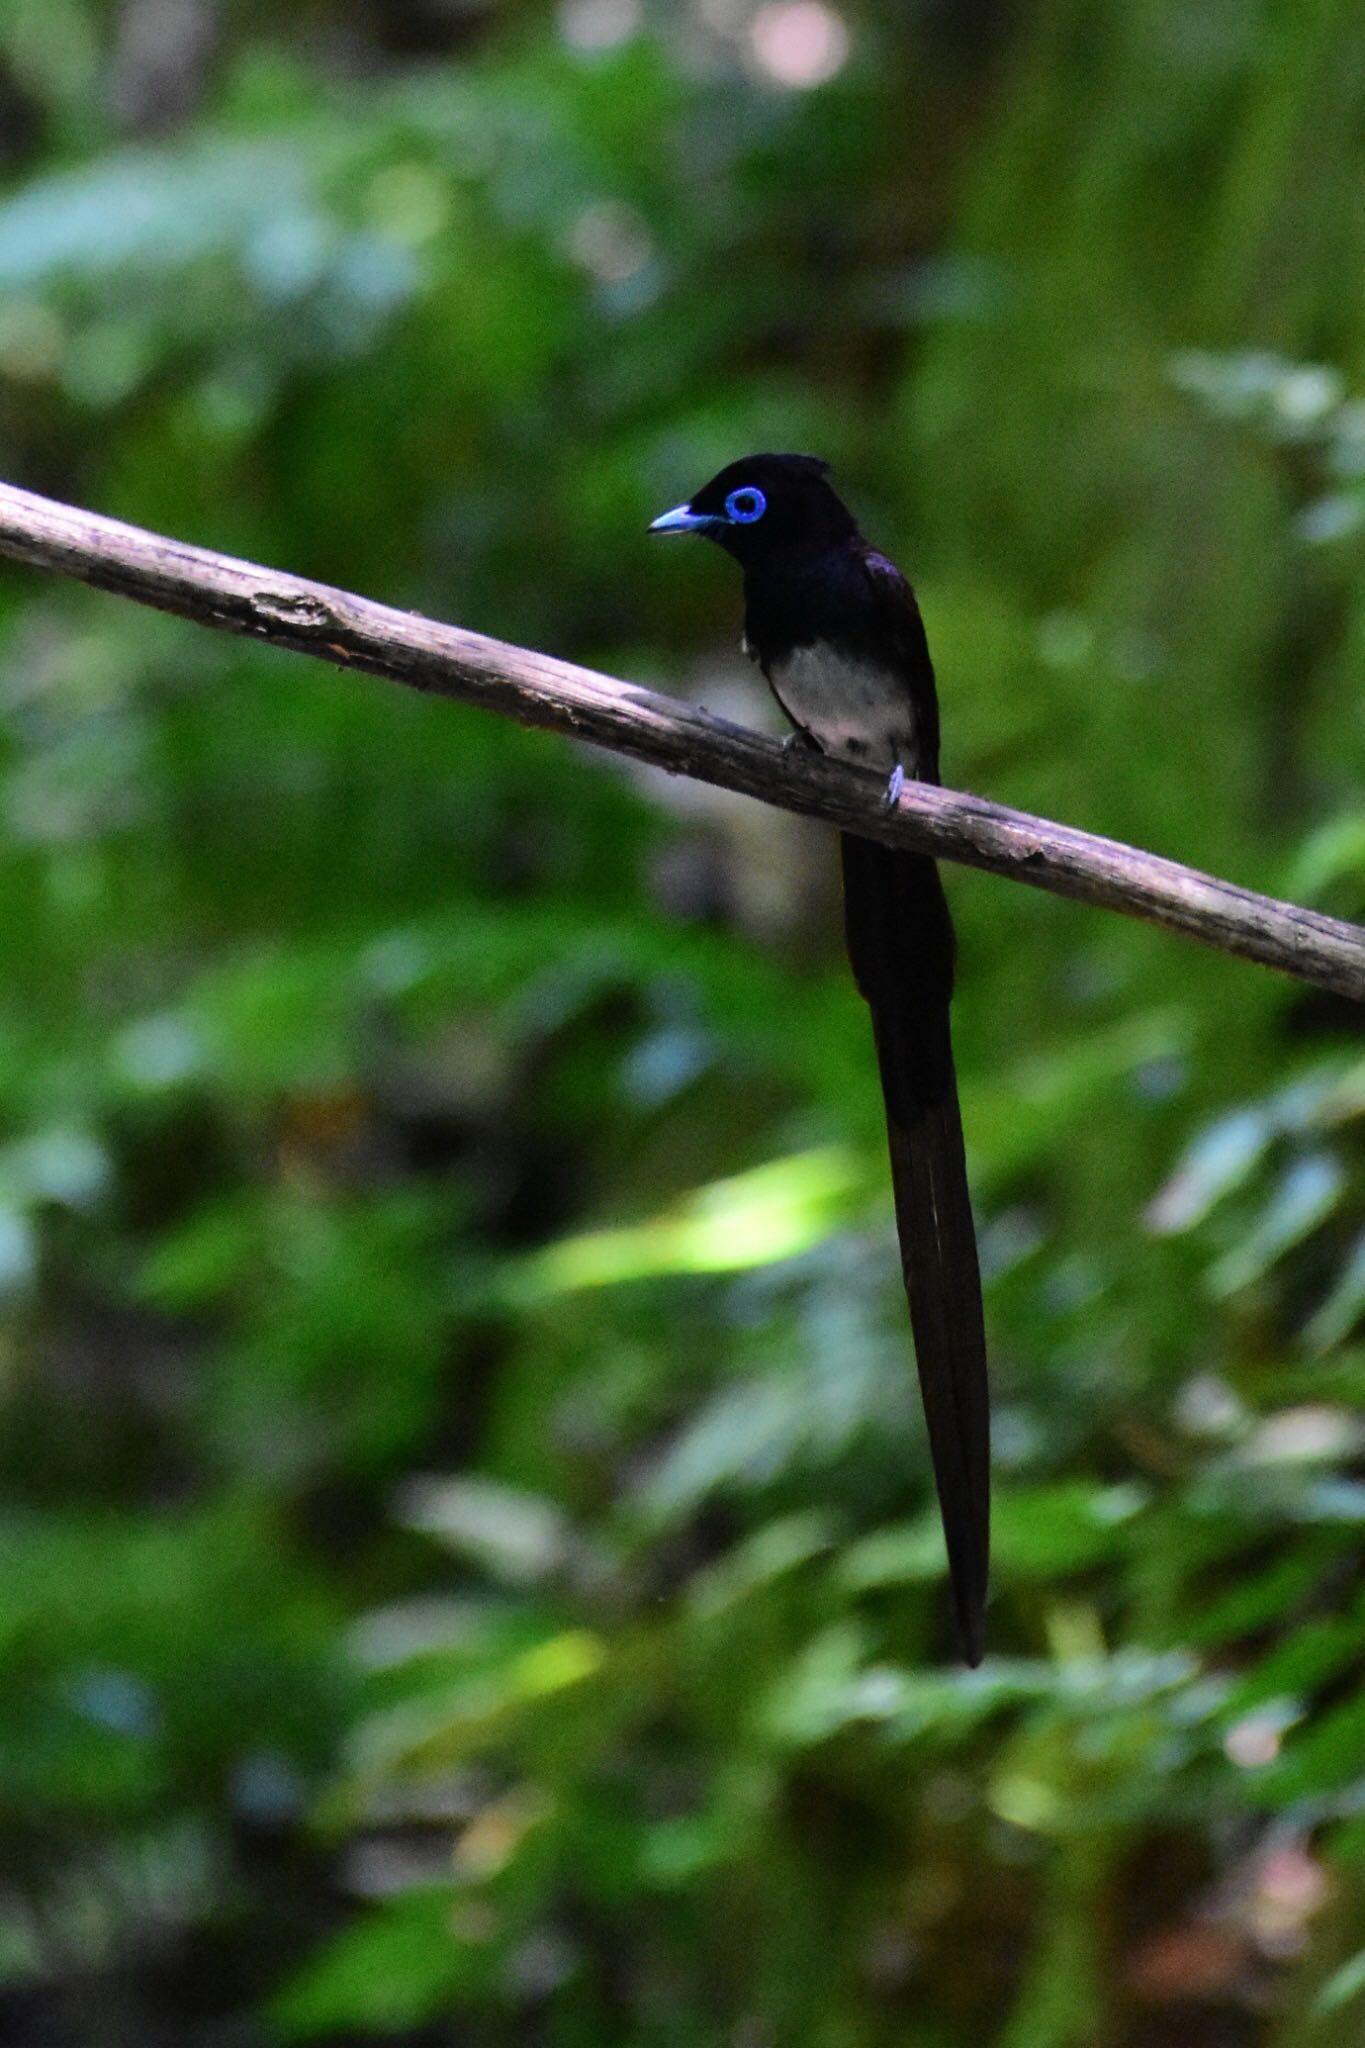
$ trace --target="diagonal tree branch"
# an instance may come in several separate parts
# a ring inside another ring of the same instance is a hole
[[[534,652],[154,534],[0,484],[0,554],[190,619],[496,711],[527,725],[546,727],[891,844],[918,849],[1154,923],[1365,1002],[1365,928],[1269,898],[1159,857],[956,791],[907,782],[894,813],[884,808],[882,781],[868,772],[802,750],[785,753],[778,742],[689,705]]]

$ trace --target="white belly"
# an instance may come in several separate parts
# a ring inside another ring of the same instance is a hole
[[[898,760],[912,776],[917,770],[917,741],[913,704],[903,676],[853,660],[822,642],[796,648],[783,662],[768,669],[768,680],[786,714],[828,753],[890,770]]]

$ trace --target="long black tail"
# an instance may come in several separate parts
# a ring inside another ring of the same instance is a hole
[[[989,1411],[982,1300],[949,1025],[954,963],[954,933],[937,869],[933,860],[844,834],[841,841],[848,951],[857,985],[870,1008],[886,1108],[897,1229],[961,1643],[969,1664],[981,1659],[989,1545]]]

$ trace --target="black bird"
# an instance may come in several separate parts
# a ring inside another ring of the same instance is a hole
[[[936,865],[929,856],[892,849],[847,833],[841,837],[846,939],[855,982],[870,1008],[886,1112],[898,1235],[962,1649],[973,1666],[981,1659],[989,1541],[989,1412],[982,1301],[948,1018],[954,975],[954,934]],[[805,739],[826,753],[887,771],[892,802],[906,777],[939,781],[939,720],[933,669],[918,605],[908,581],[866,539],[827,479],[829,464],[807,455],[760,453],[727,466],[686,503],[654,520],[651,533],[698,532],[722,546],[744,569],[745,651],[758,663],[782,710]]]

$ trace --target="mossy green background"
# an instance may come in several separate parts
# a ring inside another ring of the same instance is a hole
[[[1365,2029],[1365,1479],[1361,1013],[1219,954],[980,875],[948,876],[962,941],[956,1031],[993,1343],[998,1511],[988,1662],[958,1667],[896,1266],[867,1023],[841,961],[831,849],[818,831],[486,719],[6,568],[0,610],[0,2029],[17,2048],[254,2048],[303,2040],[410,2048],[1351,2048]],[[872,533],[915,577],[939,667],[948,780],[1349,916],[1365,915],[1365,21],[1348,0],[812,4],[318,0],[266,10],[211,0],[6,0],[0,12],[0,467],[16,483],[767,719],[737,644],[738,588],[713,551],[648,542],[645,522],[747,447],[819,449]]]

